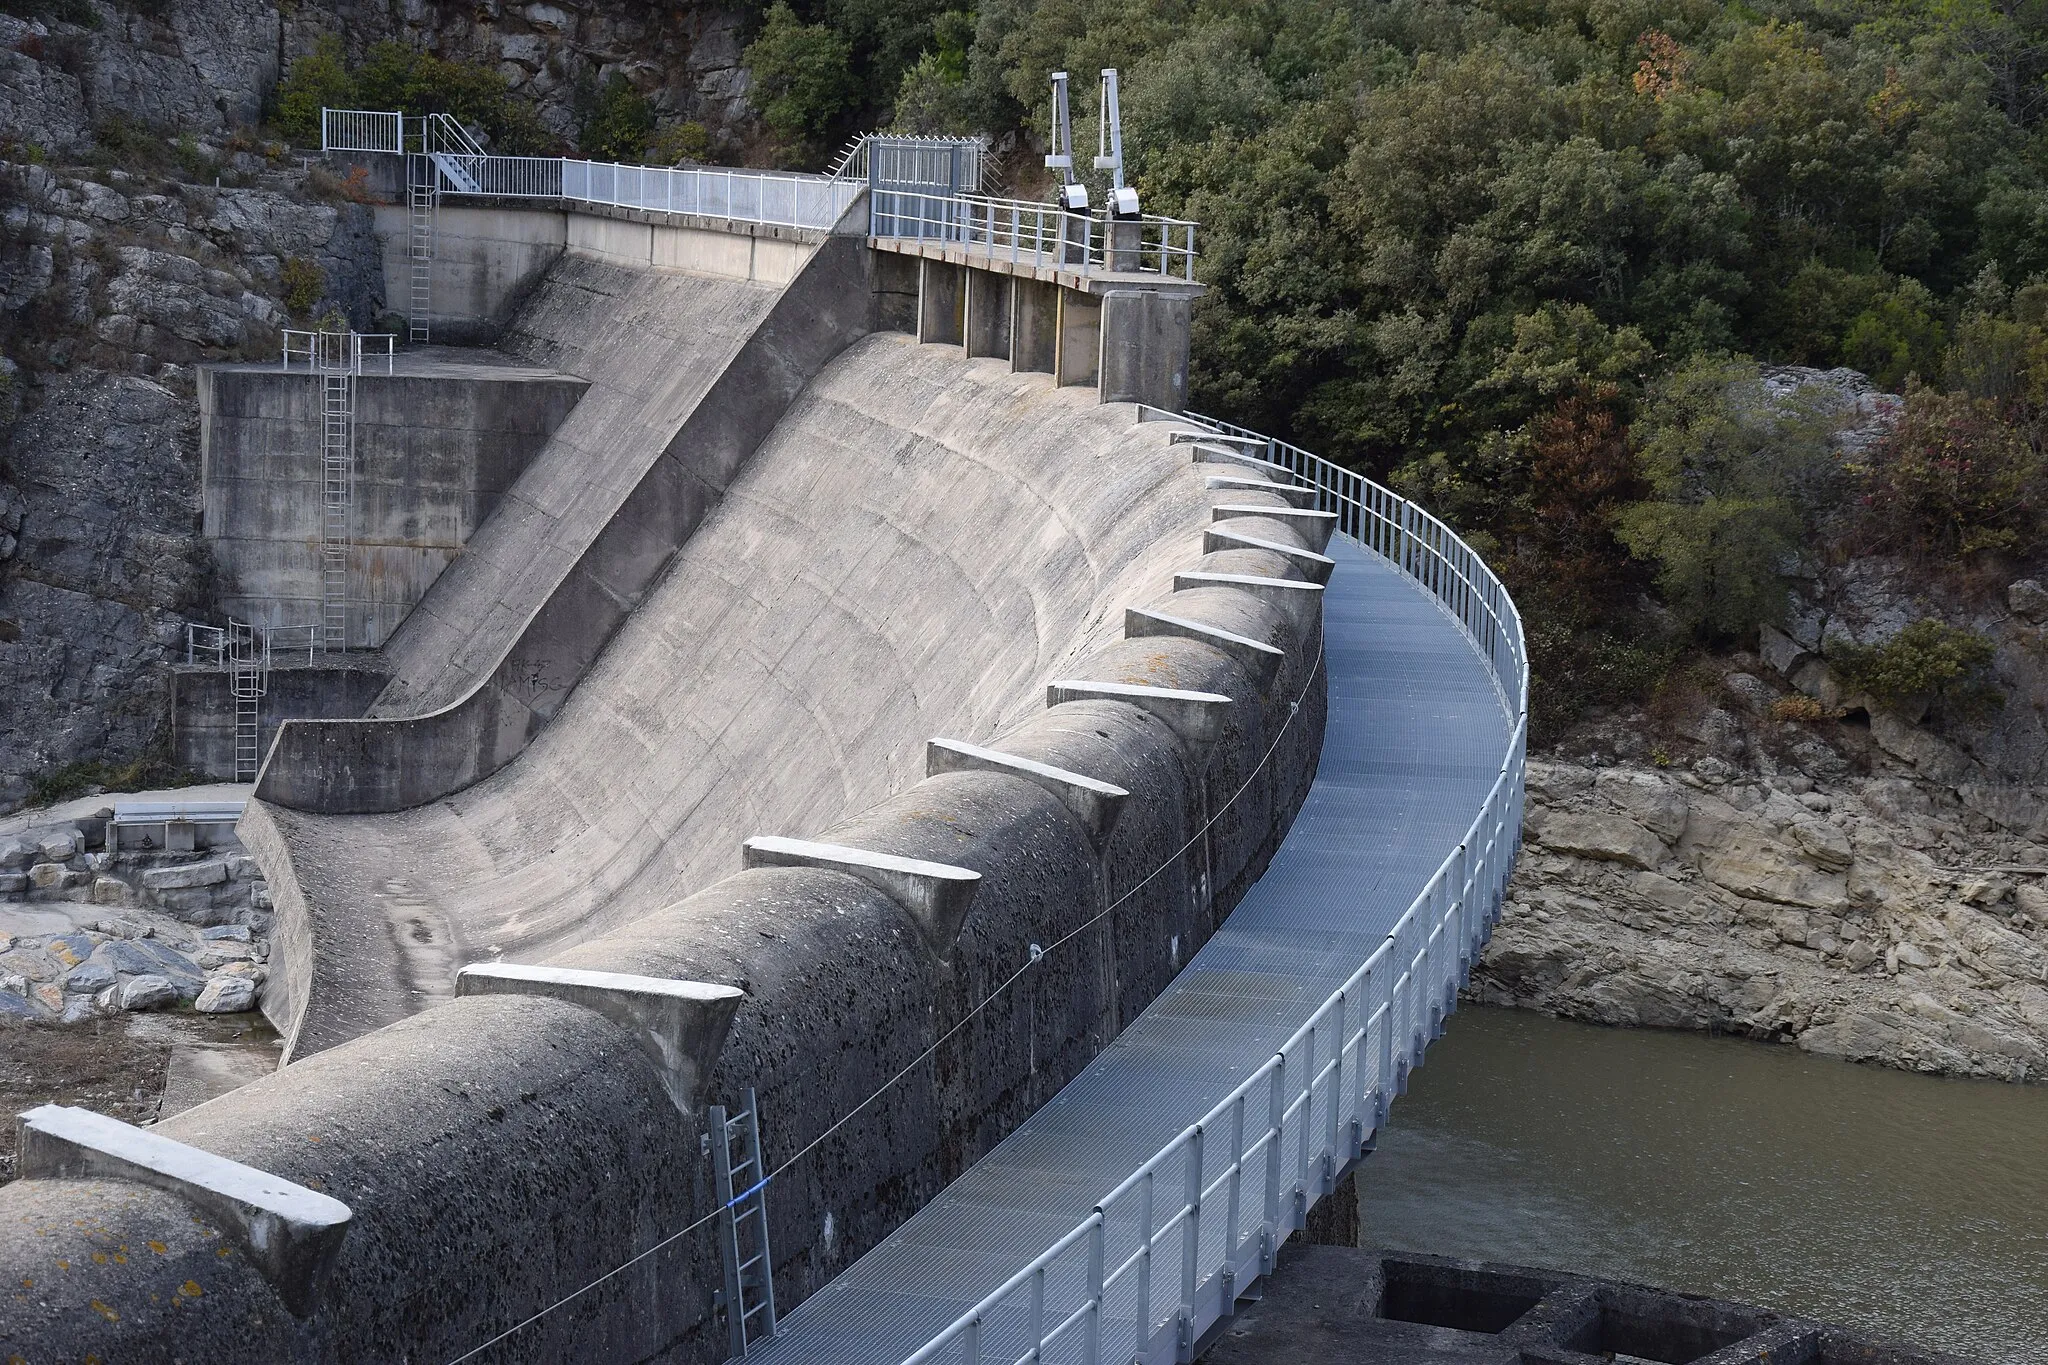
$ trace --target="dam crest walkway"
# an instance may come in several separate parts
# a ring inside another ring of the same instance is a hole
[[[1393,493],[1292,447],[1269,441],[1259,454],[1320,491],[1318,504],[1341,518],[1327,553],[1337,561],[1323,600],[1328,717],[1319,767],[1308,797],[1263,877],[1169,987],[1066,1087],[917,1214],[786,1317],[748,1360],[846,1364],[1183,1361],[1272,1262],[1278,1246],[1358,1162],[1441,1024],[1496,918],[1520,832],[1527,672],[1519,619],[1502,585],[1450,530]]]

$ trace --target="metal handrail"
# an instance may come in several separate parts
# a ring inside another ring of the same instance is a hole
[[[1362,1153],[1447,1013],[1497,912],[1519,843],[1524,789],[1528,669],[1520,616],[1503,584],[1451,528],[1391,490],[1300,449],[1212,419],[1142,408],[1139,412],[1262,442],[1261,456],[1317,489],[1320,508],[1338,513],[1340,530],[1415,580],[1461,626],[1517,720],[1500,772],[1468,829],[1384,939],[1339,988],[1257,1071],[1116,1186],[1086,1218],[905,1360],[910,1365],[946,1360],[981,1365],[992,1346],[1002,1362],[1043,1362],[1050,1347],[1077,1348],[1082,1362],[1176,1360],[1232,1307],[1244,1287],[1271,1269],[1278,1246]],[[1128,1340],[1104,1339],[1113,1321],[1129,1328]]]
[[[1040,268],[1059,268],[1080,272],[1149,273],[1192,282],[1196,257],[1196,222],[1147,215],[1131,218],[1098,218],[1066,210],[1054,204],[970,195],[945,195],[876,188],[870,198],[870,236],[877,239],[935,241],[962,248],[969,257]]]
[[[380,372],[388,376],[395,373],[395,334],[369,334],[323,330],[283,329],[280,366],[289,373],[297,360],[306,372],[360,374]]]

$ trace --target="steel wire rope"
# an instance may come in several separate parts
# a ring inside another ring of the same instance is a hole
[[[1300,708],[1323,669],[1325,653],[1320,631],[1316,660],[1300,694],[1290,705],[1288,715],[1256,766],[1241,785],[1172,854],[1103,909],[1044,946],[1034,944],[1026,962],[879,1087],[745,1191],[511,1327],[449,1361],[447,1365],[461,1365],[663,1249],[707,1225],[767,1187],[926,1062],[982,1012],[1047,957],[1111,915],[1146,886],[1176,864],[1241,799],[1266,768],[1300,713]]]

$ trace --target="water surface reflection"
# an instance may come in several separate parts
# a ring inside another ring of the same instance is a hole
[[[2048,1365],[2048,1087],[1937,1079],[1813,1058],[1788,1047],[1662,1031],[1605,1029],[1546,1018],[1532,1012],[1464,1007],[1435,1045],[1359,1178],[1367,1244],[1562,1268],[1753,1302],[1993,1360]]]

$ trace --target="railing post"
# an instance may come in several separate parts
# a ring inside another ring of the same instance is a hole
[[[1195,1316],[1195,1299],[1200,1277],[1199,1273],[1200,1235],[1205,1137],[1203,1128],[1198,1125],[1191,1140],[1184,1198],[1187,1212],[1183,1235],[1180,1317],[1184,1345],[1192,1345],[1192,1333]]]
[[[1339,992],[1335,1009],[1335,1044],[1327,1104],[1327,1146],[1325,1160],[1325,1180],[1334,1190],[1334,1175],[1337,1158],[1340,1123],[1348,1118],[1346,1096],[1343,1085],[1344,1055],[1347,1039],[1347,1000],[1345,992]]]
[[[1314,1128],[1313,1110],[1316,1076],[1317,1041],[1321,1026],[1311,1021],[1304,1043],[1304,1062],[1302,1075],[1303,1101],[1297,1138],[1299,1164],[1294,1194],[1298,1212],[1305,1224],[1311,1168],[1311,1135]]]
[[[1279,1204],[1281,1165],[1281,1149],[1284,1139],[1286,1061],[1284,1051],[1277,1058],[1269,1090],[1264,1227],[1261,1249],[1261,1274],[1271,1272],[1281,1236],[1279,1224]]]
[[[1234,1300],[1235,1264],[1239,1252],[1241,1192],[1244,1156],[1244,1120],[1246,1097],[1240,1092],[1232,1107],[1231,1121],[1230,1169],[1228,1177],[1225,1244],[1226,1272],[1230,1277],[1223,1290],[1225,1298],[1223,1309],[1228,1314]]]
[[[1031,1284],[1028,1331],[1031,1345],[1028,1359],[1036,1365],[1043,1357],[1045,1306],[1045,1291],[1046,1269],[1042,1264],[1034,1272]]]
[[[1148,1352],[1151,1327],[1151,1288],[1154,1230],[1153,1212],[1154,1172],[1148,1169],[1140,1181],[1140,1239],[1135,1311],[1135,1336],[1134,1349],[1141,1360]]]
[[[1102,1316],[1105,1290],[1104,1277],[1105,1249],[1104,1245],[1106,1214],[1098,1207],[1095,1213],[1095,1222],[1089,1233],[1086,1266],[1088,1304],[1084,1324],[1083,1355],[1084,1365],[1100,1365]]]

